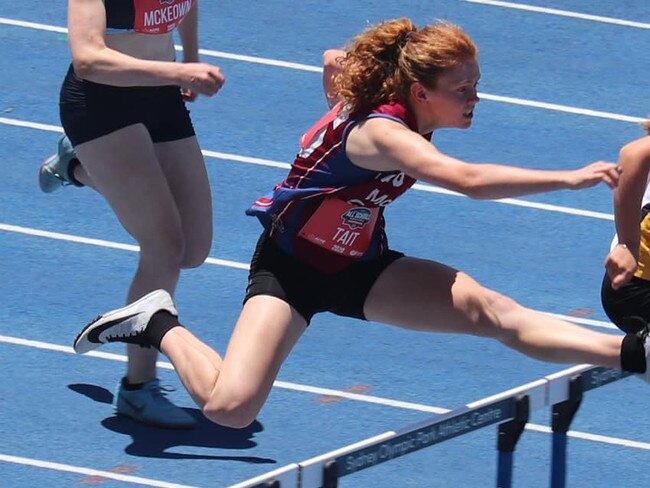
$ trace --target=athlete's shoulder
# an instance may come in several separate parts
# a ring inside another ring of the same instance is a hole
[[[377,117],[387,117],[402,122],[411,130],[416,130],[417,126],[415,117],[406,105],[396,101],[394,102],[389,102],[378,106],[372,110],[368,117],[370,118]]]

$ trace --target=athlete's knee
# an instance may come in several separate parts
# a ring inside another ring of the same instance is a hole
[[[176,268],[180,268],[184,258],[186,245],[184,237],[180,227],[165,225],[157,228],[156,232],[140,239],[141,254],[145,257],[165,266],[170,266]]]
[[[194,245],[186,244],[184,254],[181,263],[181,267],[185,269],[196,268],[202,265],[208,257],[210,249],[210,243],[205,244],[198,244]]]
[[[212,245],[212,228],[210,222],[206,222],[194,230],[190,230],[186,231],[184,253],[181,264],[181,268],[194,268],[198,267],[204,263],[208,256]]]
[[[220,425],[233,428],[245,428],[254,422],[258,414],[261,407],[252,399],[247,399],[243,398],[239,399],[235,397],[225,401],[208,402],[203,408],[203,414],[210,420]]]
[[[473,297],[470,315],[473,323],[488,329],[485,334],[501,339],[506,339],[511,335],[517,333],[508,325],[512,322],[506,318],[509,314],[514,313],[523,309],[523,307],[511,298],[496,291],[481,287],[479,292]]]
[[[488,289],[485,289],[485,296],[490,310],[499,316],[522,308],[522,306],[513,299],[496,291]]]

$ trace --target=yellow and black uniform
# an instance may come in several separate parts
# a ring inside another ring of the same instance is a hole
[[[641,238],[639,248],[639,258],[637,262],[637,269],[635,273],[635,277],[648,281],[650,281],[650,204],[648,204],[643,207],[641,226]]]
[[[650,321],[650,203],[644,203],[640,225],[641,231],[641,238],[639,248],[639,258],[637,262],[637,269],[633,278],[627,283],[616,290],[612,289],[610,277],[605,273],[601,289],[601,301],[603,308],[610,319],[618,328],[627,333],[635,333],[643,329]],[[646,190],[645,202],[650,191]]]

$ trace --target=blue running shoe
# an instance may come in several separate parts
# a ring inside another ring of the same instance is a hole
[[[59,140],[57,153],[46,159],[40,166],[38,175],[40,188],[43,192],[50,193],[64,186],[72,185],[77,186],[84,186],[73,178],[71,170],[73,170],[75,165],[79,163],[71,143],[66,135]]]
[[[181,408],[173,404],[165,395],[173,389],[161,387],[158,378],[143,384],[142,388],[137,390],[127,390],[124,386],[124,380],[120,381],[115,395],[113,404],[117,414],[126,416],[142,423],[163,428],[174,429],[188,429],[196,426],[197,422],[194,417]]]
[[[100,315],[83,329],[75,339],[73,347],[76,353],[81,354],[88,352],[104,344],[112,342],[120,342],[143,345],[149,345],[143,335],[152,316],[159,311],[166,311],[174,316],[178,315],[172,299],[167,291],[160,289],[151,292],[138,300],[121,308],[110,311]]]

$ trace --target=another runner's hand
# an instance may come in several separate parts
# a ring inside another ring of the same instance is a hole
[[[631,280],[637,267],[637,261],[627,247],[619,244],[610,252],[605,261],[605,266],[607,274],[611,281],[613,290],[618,288]]]
[[[183,79],[181,85],[182,90],[193,92],[195,97],[198,95],[211,96],[217,93],[224,83],[225,79],[218,67],[203,63],[183,63]]]
[[[197,97],[196,93],[189,89],[182,89],[181,92],[182,97],[185,102],[193,102],[195,101]]]
[[[616,164],[602,161],[598,161],[576,170],[570,172],[568,180],[569,188],[574,190],[592,187],[601,182],[605,183],[611,188],[615,188],[618,183],[620,171]]]

